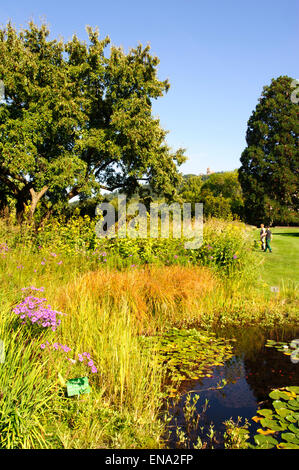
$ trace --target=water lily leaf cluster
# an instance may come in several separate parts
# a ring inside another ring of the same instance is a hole
[[[288,356],[292,356],[293,360],[299,361],[299,340],[297,339],[294,340],[289,343],[287,342],[280,342],[268,339],[265,345],[265,347],[274,348],[279,351]]]
[[[216,366],[221,366],[228,359],[232,357],[232,344],[227,340],[221,338],[217,338],[215,334],[199,331],[195,329],[181,329],[173,328],[160,336],[149,337],[145,338],[150,346],[155,350],[161,363],[166,366],[168,379],[178,388],[179,384],[185,380],[194,380],[212,376],[212,368]]]
[[[259,416],[255,416],[253,420],[260,423],[262,427],[257,430],[258,434],[253,437],[257,446],[254,448],[263,449],[267,449],[275,447],[282,449],[299,449],[299,386],[290,386],[273,390],[269,395],[272,400],[273,409],[261,409],[257,411]]]

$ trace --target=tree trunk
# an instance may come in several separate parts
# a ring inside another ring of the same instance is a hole
[[[31,221],[32,219],[38,203],[39,201],[46,192],[48,189],[48,187],[46,186],[44,187],[43,187],[41,191],[37,192],[32,188],[30,188],[30,192],[32,201],[31,203],[29,215],[29,220]]]

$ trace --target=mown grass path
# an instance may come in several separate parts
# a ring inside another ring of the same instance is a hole
[[[282,284],[295,283],[299,283],[299,227],[279,227],[271,229],[272,233],[272,242],[271,240],[272,253],[259,251],[259,256],[263,257],[265,261],[261,269],[261,276],[266,283],[272,286],[281,286]],[[257,230],[257,235],[256,239],[259,240],[259,230]]]

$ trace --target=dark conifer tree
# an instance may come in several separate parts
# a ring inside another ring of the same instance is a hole
[[[262,95],[256,108],[249,119],[246,137],[247,145],[241,156],[241,166],[239,170],[239,178],[242,188],[245,201],[245,208],[247,221],[254,224],[258,224],[262,222],[278,224],[298,223],[298,176],[299,162],[298,143],[299,123],[298,118],[299,106],[293,98],[294,96],[293,79],[287,76],[282,76],[272,80],[271,86],[265,86]]]

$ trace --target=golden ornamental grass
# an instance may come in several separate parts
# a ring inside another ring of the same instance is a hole
[[[101,270],[84,274],[79,278],[72,282],[60,292],[58,299],[60,307],[65,309],[77,303],[81,303],[82,299],[92,299],[92,303],[97,307],[98,314],[109,305],[110,309],[115,310],[120,309],[125,305],[129,312],[133,315],[139,330],[143,328],[145,320],[149,321],[155,316],[155,323],[159,324],[157,317],[161,316],[161,320],[172,320],[179,314],[190,314],[196,312],[200,314],[200,307],[206,298],[218,285],[218,281],[211,271],[204,267],[162,266],[147,266],[140,268],[133,268],[122,272],[114,270]]]

